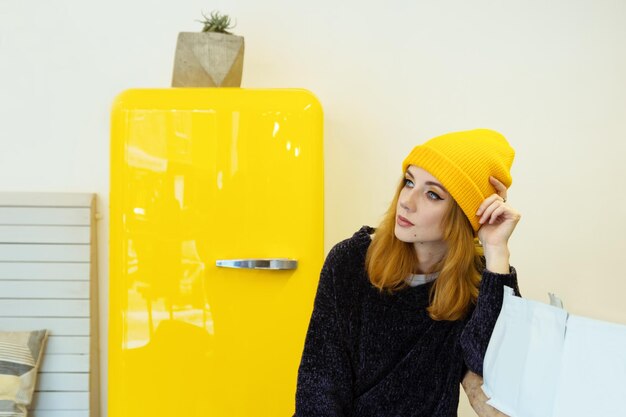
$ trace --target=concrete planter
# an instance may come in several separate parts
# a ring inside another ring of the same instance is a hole
[[[172,87],[241,87],[244,50],[244,37],[234,35],[211,32],[181,32],[178,37],[175,58],[172,82]]]

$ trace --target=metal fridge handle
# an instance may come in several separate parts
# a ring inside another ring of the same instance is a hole
[[[283,270],[292,270],[297,268],[297,260],[282,258],[262,258],[260,259],[238,259],[216,260],[216,266],[221,267],[245,269]]]

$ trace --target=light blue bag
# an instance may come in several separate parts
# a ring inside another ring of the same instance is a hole
[[[552,305],[515,297],[511,288],[505,287],[503,306],[496,324],[485,356],[483,372],[483,390],[490,399],[487,403],[511,417],[585,417],[593,416],[626,417],[626,326],[572,315],[561,308],[560,300],[552,296]]]

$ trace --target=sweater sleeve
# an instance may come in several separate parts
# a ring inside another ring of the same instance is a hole
[[[295,417],[313,416],[318,417],[337,417],[350,415],[350,409],[352,402],[352,369],[340,326],[336,302],[336,265],[338,261],[338,248],[336,245],[328,255],[321,272],[314,304],[314,308],[309,325],[297,378],[296,405]]]
[[[510,266],[510,274],[504,274],[494,273],[487,270],[483,270],[476,307],[473,312],[461,335],[460,342],[464,357],[465,364],[470,371],[482,376],[483,370],[483,363],[488,344],[490,339],[502,306],[504,290],[504,285],[513,288],[516,296],[520,296],[517,280],[516,270]]]

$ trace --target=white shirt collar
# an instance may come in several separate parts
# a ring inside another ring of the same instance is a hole
[[[408,276],[406,280],[409,286],[413,287],[425,284],[435,280],[439,276],[439,272],[429,274],[412,274]]]

